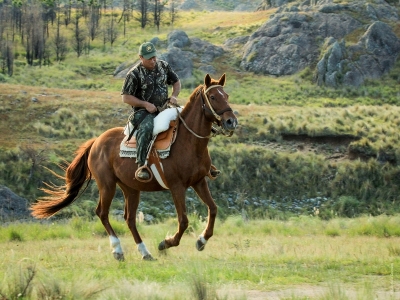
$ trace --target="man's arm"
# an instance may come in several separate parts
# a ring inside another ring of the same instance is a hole
[[[181,84],[179,79],[178,81],[173,84],[172,89],[172,94],[170,99],[170,103],[177,105],[177,98],[181,90]]]
[[[138,107],[145,108],[148,112],[152,113],[156,112],[157,109],[155,105],[149,102],[141,100],[136,97],[132,95],[124,94],[122,94],[122,100],[123,102],[128,104],[133,107]]]

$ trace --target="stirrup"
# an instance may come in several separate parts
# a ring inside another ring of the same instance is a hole
[[[209,172],[207,175],[211,180],[215,180],[221,173],[221,171],[217,169],[214,165],[211,165]]]
[[[135,173],[135,179],[139,181],[140,182],[145,183],[149,182],[153,179],[153,175],[151,171],[148,167],[147,165],[139,166]],[[141,178],[140,173],[148,173],[148,178]]]

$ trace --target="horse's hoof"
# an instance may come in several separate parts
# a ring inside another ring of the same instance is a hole
[[[198,251],[203,251],[205,247],[205,245],[199,238],[196,242],[196,247]]]
[[[115,259],[119,261],[123,261],[125,260],[124,258],[124,254],[122,253],[113,252],[113,255]]]
[[[154,261],[158,259],[153,258],[151,254],[148,254],[144,256],[143,255],[142,259],[148,261]]]
[[[168,248],[165,242],[165,240],[164,240],[161,242],[160,243],[158,247],[159,252],[160,251],[165,250]]]

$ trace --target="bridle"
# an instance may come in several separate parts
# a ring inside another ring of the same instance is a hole
[[[202,103],[203,111],[207,110],[213,114],[215,118],[219,121],[221,121],[221,115],[226,112],[228,111],[232,111],[233,110],[229,107],[221,111],[217,112],[215,112],[211,104],[207,95],[207,92],[213,88],[222,87],[221,85],[210,85],[206,90],[204,86],[202,90],[203,90],[204,98],[202,97]],[[205,98],[207,102],[208,106],[208,108],[205,104],[204,99]]]
[[[202,102],[202,106],[203,112],[207,111],[211,112],[216,119],[217,120],[221,122],[221,115],[228,111],[232,111],[233,110],[229,107],[217,112],[214,110],[207,95],[207,92],[213,88],[222,87],[222,85],[212,85],[207,88],[205,86],[197,91],[196,95],[200,94],[200,95]],[[179,118],[182,122],[187,130],[192,133],[192,134],[198,138],[211,138],[219,134],[221,134],[229,137],[233,135],[233,131],[227,131],[215,122],[212,123],[218,125],[216,126],[212,125],[212,127],[211,134],[207,136],[200,136],[190,129],[182,117],[178,109],[177,110]],[[205,103],[204,98],[205,98],[208,105],[208,108]],[[203,93],[200,92],[203,91]]]

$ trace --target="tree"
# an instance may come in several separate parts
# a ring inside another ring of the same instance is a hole
[[[38,59],[39,61],[39,65],[41,65],[45,55],[45,45],[46,39],[45,35],[44,24],[42,16],[42,10],[40,4],[34,3],[27,3],[24,7],[24,13],[25,17],[23,18],[24,22],[25,41],[26,57],[28,65],[33,65],[33,60]],[[35,26],[32,25],[35,24]]]
[[[148,14],[149,8],[148,1],[146,0],[138,0],[135,6],[137,8],[138,12],[138,17],[134,18],[136,19],[140,22],[141,26],[141,28],[145,28],[148,22]]]
[[[87,25],[88,27],[89,36],[92,41],[94,40],[98,33],[100,20],[101,16],[100,7],[98,4],[92,3],[89,7],[89,13]]]
[[[80,26],[80,21],[81,15],[78,13],[76,13],[74,21],[75,28],[74,29],[73,44],[73,48],[79,58],[81,56],[84,50],[86,37],[85,32]]]
[[[163,12],[166,1],[161,2],[160,0],[154,0],[153,6],[154,10],[153,9],[154,13],[153,17],[154,19],[154,24],[157,28],[158,32],[161,22],[162,12]]]
[[[111,13],[110,13],[108,25],[107,30],[108,41],[110,41],[111,47],[113,44],[118,36],[118,32],[116,24],[115,16],[114,15],[114,10],[112,6],[111,11]]]
[[[14,58],[13,49],[13,45],[11,41],[7,39],[0,43],[0,58],[1,70],[3,74],[8,74],[6,75],[12,76],[13,72]]]
[[[60,30],[61,22],[60,15],[58,15],[57,22],[56,34],[54,37],[53,42],[53,46],[55,51],[56,57],[56,61],[60,62],[64,60],[65,59],[68,48],[67,47],[67,40],[65,36],[61,35]]]
[[[170,20],[172,27],[177,17],[176,5],[176,1],[174,0],[170,0],[169,3],[170,3],[169,10]]]
[[[31,163],[31,166],[29,172],[29,177],[30,181],[32,179],[37,168],[40,166],[41,162],[45,161],[46,159],[45,153],[45,149],[39,150],[35,149],[33,146],[29,145],[25,145],[20,147],[21,150],[23,155],[26,156]]]
[[[119,19],[118,23],[122,21],[120,20],[123,20],[123,32],[125,38],[126,32],[126,23],[130,21],[130,17],[132,13],[132,6],[130,1],[128,0],[124,0],[123,3],[123,8],[120,19]]]
[[[71,0],[68,0],[67,4],[65,5],[64,6],[64,20],[65,26],[68,26],[71,22],[71,15],[72,5]]]

